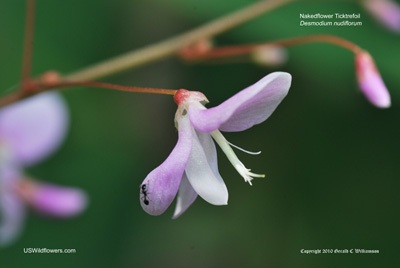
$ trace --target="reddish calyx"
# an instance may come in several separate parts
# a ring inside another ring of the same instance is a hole
[[[174,96],[174,100],[175,102],[178,106],[182,103],[190,96],[191,92],[185,89],[182,89],[178,90]]]

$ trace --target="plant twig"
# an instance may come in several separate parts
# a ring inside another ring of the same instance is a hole
[[[82,69],[65,76],[60,77],[60,81],[55,85],[60,85],[67,86],[68,82],[72,86],[71,82],[80,83],[80,81],[90,81],[108,76],[155,61],[176,55],[181,48],[200,40],[210,38],[216,35],[224,32],[259,16],[264,13],[296,0],[262,0],[240,10],[185,33],[146,47],[116,57]],[[0,108],[4,106],[42,92],[50,90],[56,87],[42,86],[38,86],[37,81],[28,78],[26,85],[27,90],[22,91],[23,85],[20,85],[20,90],[9,94],[0,99]],[[25,74],[30,72],[30,68],[23,72],[25,78],[30,76]]]
[[[346,49],[356,54],[363,50],[357,45],[345,39],[336,36],[330,35],[309,35],[307,36],[303,36],[292,38],[261,43],[247,44],[243,45],[229,46],[217,47],[202,51],[195,48],[191,51],[190,48],[186,49],[179,54],[182,59],[189,60],[210,59],[215,58],[226,57],[238,55],[247,54],[253,52],[266,46],[270,46],[287,47],[305,44],[310,43],[329,43]]]
[[[36,4],[36,0],[27,0],[26,12],[25,33],[24,37],[23,56],[21,76],[21,84],[29,80],[31,73],[32,58],[32,54],[34,34],[35,9]]]
[[[62,81],[48,85],[42,82],[44,81],[29,80],[30,84],[27,84],[27,90],[21,91],[16,91],[0,99],[0,107],[7,105],[12,103],[29,97],[43,92],[58,89],[74,87],[91,87],[112,89],[114,90],[130,92],[155,94],[174,95],[178,90],[168,89],[149,88],[135,87],[131,87],[127,86],[108,83],[93,81]]]
[[[64,77],[65,80],[78,80],[93,80],[108,76],[132,68],[174,55],[179,49],[202,39],[206,39],[226,31],[254,18],[264,13],[296,0],[262,0],[247,7],[188,32],[147,47],[133,51],[80,70]]]

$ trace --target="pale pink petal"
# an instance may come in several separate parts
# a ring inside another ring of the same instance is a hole
[[[46,157],[58,148],[61,143],[64,139],[66,133],[68,122],[68,114],[65,102],[57,92],[48,92],[30,98],[5,107],[0,112],[0,140],[7,144],[7,145],[20,163],[26,165],[31,165],[41,160]]]
[[[165,161],[158,167],[151,172],[145,179],[141,185],[140,190],[141,205],[144,210],[151,215],[160,215],[168,208],[174,199],[178,191],[185,168],[191,152],[192,142],[192,136],[190,122],[188,116],[183,116],[178,120],[178,125],[179,139],[174,149]]]
[[[291,83],[291,75],[283,72],[276,72],[268,75],[253,85],[241,91],[218,106],[210,109],[203,109],[197,104],[189,106],[189,113],[191,122],[198,131],[209,133],[217,129],[224,131],[242,131],[262,122],[266,120],[273,112],[287,94]]]

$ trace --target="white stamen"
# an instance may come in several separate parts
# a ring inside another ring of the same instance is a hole
[[[238,146],[233,144],[226,140],[227,143],[231,146],[244,152],[251,155],[258,155],[262,152],[261,151],[255,152],[249,151],[242,148]]]
[[[266,176],[263,174],[258,174],[250,172],[251,170],[246,168],[244,165],[238,158],[229,144],[230,144],[236,148],[238,148],[239,147],[233,145],[226,140],[219,130],[214,130],[216,131],[211,132],[211,135],[221,148],[224,152],[229,160],[235,168],[244,179],[247,182],[251,185],[252,185],[251,181],[256,177],[263,178]],[[244,151],[244,150],[240,148],[240,149]]]

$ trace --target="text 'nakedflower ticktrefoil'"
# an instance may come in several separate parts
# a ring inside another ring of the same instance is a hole
[[[173,218],[180,216],[194,201],[199,194],[207,202],[215,205],[226,205],[228,200],[228,192],[224,182],[218,171],[216,148],[213,139],[217,142],[232,164],[245,181],[250,183],[256,177],[264,177],[264,175],[253,173],[240,161],[232,149],[229,142],[222,136],[221,131],[236,132],[245,130],[266,120],[273,112],[287,94],[291,83],[291,75],[283,72],[275,72],[265,77],[253,85],[241,91],[218,106],[208,109],[203,106],[209,101],[202,93],[179,90],[174,97],[178,107],[175,117],[175,123],[178,130],[178,141],[175,147],[164,163],[152,171],[145,179],[140,188],[140,198],[143,209],[151,215],[160,215],[169,207],[177,194],[177,204]]]

